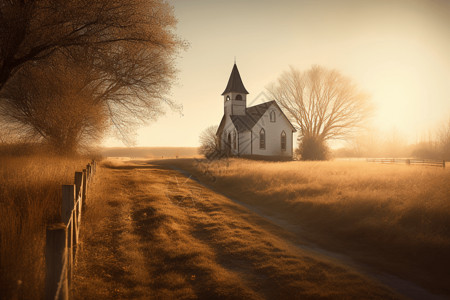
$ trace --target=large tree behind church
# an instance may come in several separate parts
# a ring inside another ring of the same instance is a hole
[[[78,133],[85,134],[96,130],[85,131],[94,123],[91,119],[93,115],[103,115],[123,140],[128,141],[130,128],[161,113],[163,103],[171,103],[166,96],[175,75],[174,56],[183,43],[173,32],[176,21],[172,8],[165,0],[76,0],[68,1],[50,0],[0,1],[0,108],[5,113],[0,121],[5,121],[19,129],[26,127],[28,132],[40,136],[45,140],[58,140],[72,130],[71,118],[63,116],[71,109],[72,115],[77,109],[73,101],[83,106],[80,112],[90,108],[85,105],[92,105],[92,112],[79,122]],[[58,81],[65,86],[59,89],[56,85]],[[67,130],[61,133],[60,129],[65,126]],[[64,105],[70,102],[73,109]],[[52,104],[52,110],[46,109]]]
[[[303,160],[322,160],[327,158],[327,141],[334,139],[345,139],[352,136],[357,130],[361,128],[371,111],[371,107],[368,95],[360,91],[351,80],[335,70],[329,70],[320,66],[312,66],[309,70],[302,72],[292,67],[281,75],[276,82],[269,87],[268,91],[283,109],[299,132],[299,151]]]

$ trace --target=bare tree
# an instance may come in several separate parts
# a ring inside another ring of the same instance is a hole
[[[299,131],[300,145],[302,159],[324,159],[326,155],[326,141],[332,139],[345,139],[355,133],[362,125],[371,112],[371,107],[367,95],[359,91],[355,85],[348,79],[335,70],[328,70],[319,66],[315,66],[303,73],[291,67],[289,71],[283,73],[276,82],[269,87],[268,91],[283,109]]]
[[[41,60],[50,56],[55,52],[69,52],[76,49],[89,47],[92,51],[104,52],[107,47],[109,50],[125,43],[134,45],[141,44],[162,49],[171,50],[180,45],[179,41],[171,30],[176,23],[171,7],[163,0],[146,1],[142,0],[75,0],[71,1],[49,0],[1,0],[0,8],[0,90],[12,75],[28,63]]]
[[[205,129],[200,135],[199,140],[200,140],[200,144],[199,153],[203,155],[208,158],[212,157],[219,154],[220,151],[219,142],[218,138],[216,134],[218,127],[218,126],[213,125],[215,126],[210,126]]]
[[[95,101],[104,104],[116,135],[123,141],[128,144],[132,143],[131,138],[137,125],[143,124],[150,120],[154,120],[164,112],[165,105],[177,110],[180,108],[166,96],[175,78],[175,71],[171,54],[156,47],[150,48],[145,45],[125,45],[124,47],[99,55],[100,59],[94,61],[94,63],[88,66],[90,73],[96,76],[92,83],[95,87]]]
[[[441,151],[442,159],[449,161],[450,161],[450,117],[447,122],[442,124],[442,126],[439,130],[438,135],[438,143]]]
[[[42,138],[51,144],[74,150],[75,145],[66,145],[69,132],[62,133],[57,127],[77,127],[71,131],[72,140],[77,144],[82,141],[95,140],[99,137],[107,118],[114,131],[124,142],[129,144],[136,125],[154,119],[164,111],[164,103],[175,109],[175,104],[166,97],[175,76],[174,55],[184,44],[171,32],[176,22],[172,9],[165,1],[123,0],[104,1],[94,0],[59,1],[54,0],[37,0],[33,1],[8,1],[1,4],[0,33],[4,39],[0,48],[1,69],[0,74],[0,107],[3,111],[2,116],[28,136],[33,135]],[[59,120],[61,112],[74,117]],[[94,113],[98,116],[87,122],[90,113]],[[63,135],[66,142],[62,142]]]
[[[438,123],[434,130],[429,129],[424,135],[423,133],[419,142],[411,146],[411,154],[416,157],[427,159],[444,160],[450,160],[450,117],[449,119]]]

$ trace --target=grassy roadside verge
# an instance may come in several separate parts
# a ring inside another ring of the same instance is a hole
[[[173,160],[161,161],[157,163],[176,166],[193,174],[202,181],[226,195],[274,213],[281,214],[291,222],[303,226],[313,241],[331,249],[348,253],[352,256],[407,279],[415,281],[438,293],[450,294],[450,290],[447,283],[450,264],[450,171],[437,168],[369,164],[358,162],[262,162],[236,159],[205,163],[194,160]]]
[[[44,255],[45,239],[45,225],[52,222],[59,222],[61,205],[61,185],[73,183],[74,172],[81,170],[86,163],[86,159],[72,159],[39,155],[13,156],[2,155],[0,159],[0,289],[1,299],[39,299],[43,297],[45,269]]]

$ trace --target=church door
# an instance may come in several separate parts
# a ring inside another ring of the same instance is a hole
[[[231,141],[232,143],[231,137],[231,133],[228,133],[228,135],[226,145],[226,153],[228,156],[231,155]]]

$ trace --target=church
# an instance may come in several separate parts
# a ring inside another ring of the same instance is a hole
[[[219,142],[219,147],[223,152],[233,156],[251,157],[265,159],[284,160],[288,160],[292,159],[293,153],[293,134],[296,130],[275,101],[266,102],[258,105],[247,107],[247,98],[248,92],[245,88],[241,78],[236,64],[234,64],[227,86],[222,94],[224,101],[224,113],[216,134]]]

